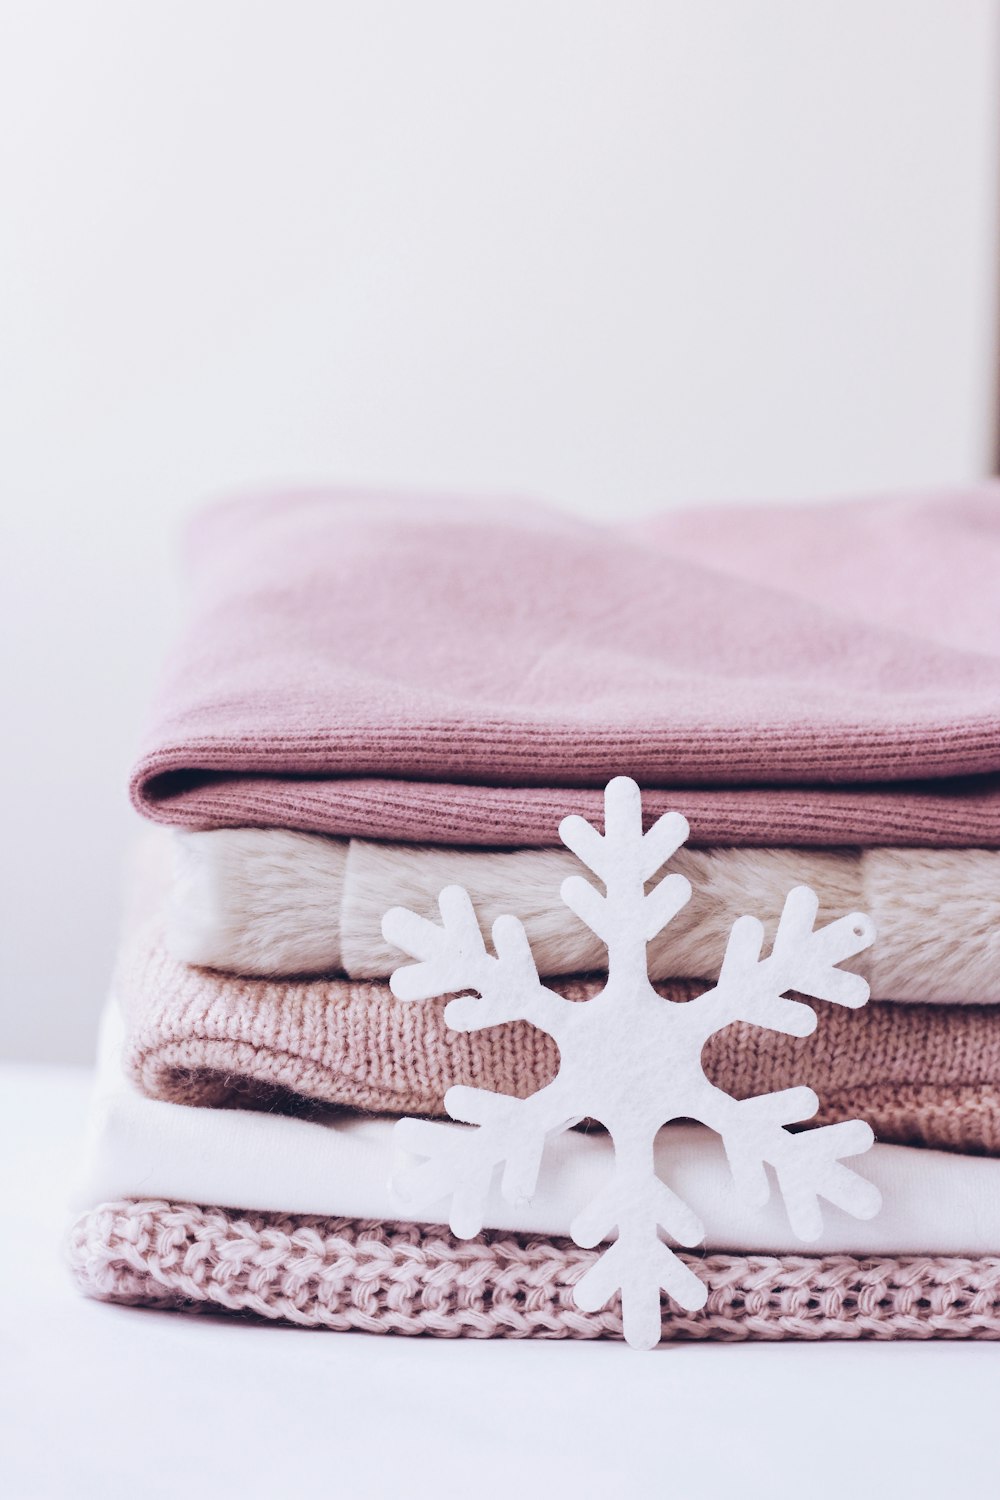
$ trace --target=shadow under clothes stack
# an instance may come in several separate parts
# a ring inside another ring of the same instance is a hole
[[[205,512],[187,537],[196,606],[167,678],[131,793],[150,830],[106,1020],[71,1264],[85,1293],[108,1300],[190,1310],[224,1308],[316,1327],[455,1336],[620,1337],[620,1304],[583,1313],[572,1292],[597,1255],[568,1239],[570,1222],[606,1179],[613,1148],[599,1128],[567,1132],[550,1143],[532,1201],[513,1207],[492,1190],[483,1233],[466,1242],[450,1234],[445,1201],[405,1218],[392,1188],[395,1117],[445,1115],[444,1094],[459,1083],[526,1098],[554,1077],[559,1058],[551,1038],[523,1022],[461,1034],[444,1023],[445,999],[406,1004],[391,995],[387,976],[406,959],[382,938],[381,916],[395,905],[435,918],[442,887],[467,888],[484,932],[506,911],[523,919],[539,971],[553,990],[584,1003],[600,986],[605,950],[558,897],[577,860],[557,843],[559,819],[576,812],[600,825],[604,783],[622,774],[639,781],[648,820],[671,808],[688,817],[692,838],[667,866],[691,880],[693,899],[648,947],[649,971],[667,1004],[691,999],[716,979],[732,922],[748,911],[773,935],[787,890],[805,882],[818,893],[820,923],[860,909],[873,917],[879,941],[849,964],[869,981],[873,999],[860,1011],[816,1002],[817,1031],[800,1039],[737,1023],[709,1040],[703,1060],[710,1079],[738,1099],[807,1084],[820,1096],[815,1124],[867,1119],[878,1143],[853,1164],[882,1191],[882,1212],[864,1223],[824,1203],[822,1236],[806,1247],[793,1235],[779,1197],[749,1209],[734,1191],[720,1141],[700,1125],[671,1123],[657,1137],[657,1171],[705,1222],[705,1246],[682,1255],[709,1288],[705,1309],[688,1313],[663,1297],[664,1338],[994,1337],[1000,1334],[1000,706],[1000,489],[813,506],[679,512],[627,527],[595,527],[542,508],[315,492],[232,502]]]

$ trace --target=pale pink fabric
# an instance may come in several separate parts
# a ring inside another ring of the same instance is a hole
[[[190,826],[266,824],[372,837],[502,845],[551,843],[563,812],[600,813],[600,788],[615,774],[631,774],[644,786],[650,816],[671,805],[689,815],[696,843],[1000,844],[1000,485],[956,494],[828,505],[671,513],[640,525],[600,527],[539,507],[328,493],[282,495],[227,503],[203,514],[188,538],[197,598],[190,631],[176,655],[133,785],[135,803],[147,816]]]
[[[313,1328],[446,1337],[581,1338],[622,1337],[620,1298],[595,1313],[584,1313],[574,1304],[574,1288],[599,1254],[565,1240],[490,1231],[462,1242],[440,1227],[243,1212],[156,1200],[102,1203],[82,1217],[72,1229],[68,1250],[73,1275],[84,1294],[110,1302],[191,1311],[226,1311]],[[1000,1257],[701,1255],[679,1253],[709,1289],[706,1307],[689,1313],[663,1298],[661,1338],[715,1340],[1000,1338]]]

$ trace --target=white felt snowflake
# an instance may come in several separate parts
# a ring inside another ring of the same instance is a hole
[[[400,907],[385,914],[384,937],[418,961],[394,971],[391,991],[404,1002],[471,990],[448,1005],[444,1018],[454,1030],[472,1031],[522,1019],[544,1030],[558,1043],[561,1064],[553,1081],[524,1100],[462,1085],[449,1089],[444,1103],[451,1118],[479,1129],[457,1132],[453,1126],[407,1118],[397,1126],[404,1149],[422,1159],[397,1186],[410,1204],[423,1207],[451,1197],[451,1229],[463,1239],[479,1233],[495,1169],[503,1167],[501,1191],[511,1204],[532,1199],[547,1137],[590,1118],[605,1126],[614,1142],[615,1170],[605,1187],[576,1217],[570,1231],[578,1246],[592,1247],[618,1233],[577,1285],[574,1297],[582,1310],[596,1310],[621,1291],[625,1338],[634,1346],[651,1348],[661,1337],[660,1289],[689,1311],[704,1306],[707,1288],[661,1237],[693,1247],[705,1234],[697,1215],[656,1175],[653,1144],[662,1124],[680,1118],[698,1120],[721,1135],[737,1190],[755,1207],[769,1199],[768,1164],[774,1171],[794,1233],[805,1241],[821,1233],[820,1197],[859,1218],[872,1217],[881,1205],[877,1189],[841,1162],[868,1149],[874,1137],[868,1124],[857,1119],[793,1134],[784,1127],[813,1117],[819,1099],[805,1086],[738,1101],[711,1083],[702,1069],[701,1051],[710,1036],[737,1020],[799,1037],[814,1031],[817,1017],[810,1005],[785,997],[789,990],[854,1008],[869,999],[865,980],[836,966],[871,945],[876,933],[868,916],[854,913],[814,930],[818,901],[810,887],[796,887],[787,897],[771,951],[762,958],[764,927],[754,916],[741,916],[731,930],[718,984],[690,1002],[669,1002],[655,992],[647,977],[646,946],[691,897],[690,884],[676,873],[646,887],[689,834],[683,815],[667,812],[643,835],[639,787],[628,778],[615,778],[605,790],[605,835],[580,816],[566,817],[559,837],[602,882],[604,894],[579,875],[563,882],[561,899],[606,945],[608,982],[589,1002],[570,1002],[541,982],[520,920],[501,916],[491,929],[495,954],[487,950],[467,891],[449,886],[439,897],[442,926]]]

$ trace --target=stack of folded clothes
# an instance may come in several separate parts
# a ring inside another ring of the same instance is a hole
[[[231,502],[204,513],[188,534],[195,603],[131,787],[136,808],[153,824],[137,863],[129,923],[102,1036],[98,1088],[72,1261],[80,1286],[94,1297],[161,1307],[231,1309],[316,1327],[475,1336],[592,1337],[621,1334],[620,1304],[584,1313],[572,1292],[598,1254],[567,1239],[571,1219],[603,1182],[614,1148],[600,1129],[572,1130],[550,1142],[532,1201],[512,1206],[493,1187],[482,1234],[464,1241],[449,1233],[447,1202],[406,1218],[392,1189],[395,1118],[444,1115],[447,1089],[461,1083],[527,1098],[556,1074],[556,1043],[524,1021],[461,1034],[444,1023],[446,999],[408,1006],[392,996],[387,977],[407,959],[382,936],[382,914],[400,905],[432,918],[443,886],[465,886],[485,934],[503,912],[522,918],[539,972],[557,992],[582,1001],[599,989],[607,955],[592,932],[559,902],[560,885],[580,864],[557,840],[560,818],[578,812],[601,826],[604,783],[621,774],[640,782],[647,819],[674,808],[689,819],[691,840],[669,863],[692,883],[692,901],[648,946],[649,972],[666,1001],[690,999],[715,979],[733,921],[749,911],[772,933],[789,889],[810,884],[825,922],[859,908],[878,928],[876,945],[845,965],[869,980],[872,1002],[858,1011],[817,1003],[818,1028],[803,1039],[738,1022],[710,1039],[703,1060],[711,1081],[740,1099],[808,1083],[820,1097],[814,1124],[867,1119],[878,1141],[858,1167],[883,1193],[882,1212],[864,1223],[825,1203],[821,1239],[802,1247],[776,1194],[760,1209],[734,1195],[722,1143],[703,1126],[674,1122],[656,1140],[661,1174],[705,1222],[705,1247],[682,1254],[709,1288],[707,1306],[691,1313],[663,1297],[664,1338],[1000,1337],[1000,486],[959,493],[821,505],[690,510],[624,526],[594,526],[542,508],[317,492]]]

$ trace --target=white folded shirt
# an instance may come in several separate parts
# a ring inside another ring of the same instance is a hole
[[[81,1208],[120,1198],[163,1199],[220,1207],[447,1225],[449,1206],[446,1201],[418,1213],[403,1208],[390,1187],[391,1175],[404,1161],[394,1144],[394,1120],[330,1112],[309,1121],[248,1110],[200,1108],[147,1099],[125,1077],[120,1063],[124,1029],[117,1007],[109,1006],[102,1023],[97,1080],[88,1131],[84,1168],[76,1195]],[[703,1219],[706,1249],[782,1254],[1000,1254],[1000,1160],[880,1144],[848,1163],[880,1188],[884,1205],[876,1218],[861,1222],[824,1202],[822,1237],[804,1244],[792,1234],[777,1188],[764,1208],[748,1208],[735,1192],[721,1140],[704,1126],[672,1124],[661,1129],[655,1146],[658,1175]],[[611,1170],[614,1149],[608,1136],[568,1131],[549,1140],[535,1195],[530,1204],[508,1205],[495,1183],[487,1204],[485,1227],[567,1236],[572,1219],[597,1193]]]

